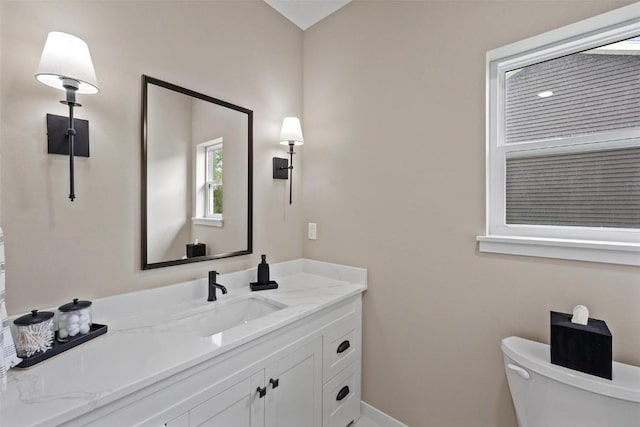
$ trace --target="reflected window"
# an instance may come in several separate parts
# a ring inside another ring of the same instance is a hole
[[[224,147],[223,138],[220,137],[197,144],[195,149],[193,165],[194,176],[193,185],[193,191],[194,211],[193,218],[194,224],[215,227],[224,227],[223,214]]]
[[[205,167],[206,173],[206,179],[205,204],[206,208],[205,217],[210,218],[221,218],[223,213],[223,156],[224,158],[223,143],[206,146],[206,163]]]

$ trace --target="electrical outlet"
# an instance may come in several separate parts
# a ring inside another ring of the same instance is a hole
[[[315,223],[308,223],[308,239],[312,240],[316,240],[317,228],[317,224]]]

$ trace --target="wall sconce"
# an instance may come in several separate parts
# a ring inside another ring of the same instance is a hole
[[[289,146],[290,165],[286,158],[273,157],[273,179],[288,179],[290,176],[290,205],[292,202],[292,189],[293,163],[294,145],[303,145],[304,141],[299,119],[296,117],[286,117],[283,121],[280,137],[280,144]]]
[[[88,121],[78,120],[74,124],[74,107],[81,107],[76,101],[76,93],[87,94],[94,94],[99,92],[97,81],[88,46],[83,40],[72,35],[59,32],[49,32],[40,61],[36,77],[43,84],[66,91],[66,100],[59,101],[69,107],[69,118],[47,114],[48,153],[69,155],[70,163],[70,192],[69,197],[72,202],[75,198],[74,185],[74,155],[89,157]]]

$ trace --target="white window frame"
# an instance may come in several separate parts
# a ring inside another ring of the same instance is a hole
[[[204,218],[211,218],[221,220],[224,214],[220,213],[214,213],[209,211],[210,202],[210,196],[209,187],[213,186],[214,187],[223,185],[223,179],[219,180],[208,180],[207,177],[209,176],[208,163],[207,159],[209,151],[214,151],[223,150],[223,143],[219,143],[205,146],[205,207]]]
[[[197,225],[216,227],[224,227],[224,218],[223,214],[212,214],[208,212],[208,197],[207,186],[212,183],[207,180],[207,151],[211,149],[218,149],[224,146],[223,138],[218,138],[195,145],[192,168],[193,170],[193,205],[192,224]],[[223,180],[218,183],[222,184]]]
[[[556,138],[508,144],[504,143],[504,100],[505,72],[541,62],[590,49],[640,35],[640,2],[608,13],[488,52],[486,58],[487,72],[486,95],[486,139],[487,143],[486,160],[486,234],[477,237],[480,252],[488,252],[590,261],[640,266],[640,229],[629,229],[528,225],[507,225],[505,219],[505,159],[520,153],[573,153],[603,149],[634,147],[640,146],[640,134],[638,130],[619,130],[569,138]]]

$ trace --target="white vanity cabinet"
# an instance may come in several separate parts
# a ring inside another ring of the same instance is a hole
[[[252,423],[252,400],[253,393],[251,387],[251,378],[246,378],[245,380],[237,384],[204,402],[178,418],[178,423],[174,419],[165,425],[171,427],[175,424],[180,425],[185,425],[190,427],[203,426],[227,426],[250,427],[258,423]]]
[[[323,337],[323,427],[344,427],[356,419],[360,412],[361,388],[361,316],[353,312],[338,320],[324,330]]]
[[[222,426],[245,427],[297,427],[301,426],[320,427],[321,363],[321,339],[318,337],[309,342],[291,349],[283,350],[270,365],[245,378],[236,384],[195,407],[185,414],[167,423],[167,427],[180,426],[185,423],[184,418],[188,418],[187,427],[217,427]]]
[[[67,426],[111,427],[115,426],[192,427],[345,427],[359,417],[361,394],[360,390],[361,348],[361,293],[348,298],[271,331],[230,350],[168,377],[120,399],[105,405],[69,422]]]
[[[310,344],[289,352],[265,370],[265,376],[267,392],[265,404],[265,427],[294,427],[298,426],[321,427],[322,357],[322,342],[321,337],[315,337]]]

